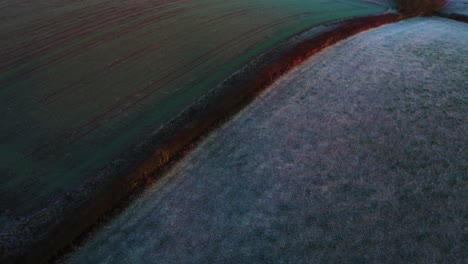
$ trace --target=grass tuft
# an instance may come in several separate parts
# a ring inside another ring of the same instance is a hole
[[[431,15],[440,10],[447,4],[448,0],[395,0],[398,6],[399,12],[409,15]]]

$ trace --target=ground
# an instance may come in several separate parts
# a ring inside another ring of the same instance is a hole
[[[440,18],[416,18],[362,33],[325,50],[283,77],[223,127],[213,133],[161,180],[155,183],[118,216],[100,229],[69,259],[69,263],[341,263],[463,263],[468,259],[466,239],[468,144],[468,64],[468,28],[466,24]]]
[[[466,0],[449,0],[447,6],[443,9],[443,13],[454,14],[458,14],[468,16],[468,1]]]
[[[341,18],[379,13],[385,10],[385,6],[356,0],[334,1],[239,0],[233,1],[211,0],[144,1],[102,0],[68,1],[28,1],[6,0],[0,4],[0,112],[1,125],[0,130],[0,230],[9,230],[10,226],[52,204],[59,198],[76,189],[85,180],[97,175],[99,171],[177,115],[180,111],[248,61],[273,46],[277,42],[314,25]]]
[[[30,215],[81,184],[86,179],[94,175],[106,165],[169,120],[190,103],[225,78],[250,59],[269,48],[280,40],[321,22],[347,17],[379,13],[386,9],[381,6],[356,0],[329,1],[212,1],[205,0],[183,1],[110,1],[104,0],[35,2],[10,0],[1,3],[0,46],[0,116],[2,123],[0,130],[0,157],[2,161],[0,168],[0,227],[4,229],[11,220]]]

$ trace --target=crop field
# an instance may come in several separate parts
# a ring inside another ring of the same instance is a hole
[[[162,179],[149,187],[120,214],[101,228],[72,254],[67,263],[362,263],[466,263],[466,237],[468,142],[468,95],[467,90],[468,26],[464,23],[442,18],[415,18],[371,30],[354,36],[315,55],[281,78],[223,126],[212,133],[184,158]]]
[[[357,0],[174,0],[170,1],[156,0],[95,0],[73,1],[54,0],[40,1],[18,0],[0,0],[0,7],[0,156],[0,229],[6,227],[13,219],[19,219],[53,202],[55,198],[72,190],[86,179],[93,176],[106,165],[171,119],[178,113],[244,64],[280,41],[312,26],[328,21],[383,12],[389,7],[384,0],[363,1]]]

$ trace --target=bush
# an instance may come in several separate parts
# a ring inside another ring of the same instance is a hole
[[[447,4],[448,0],[395,0],[398,6],[398,10],[403,14],[416,15],[431,15],[436,12],[440,10]]]

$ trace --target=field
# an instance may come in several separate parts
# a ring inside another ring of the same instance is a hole
[[[321,1],[293,0],[239,0],[233,1],[211,0],[143,0],[137,1],[109,0],[57,1],[2,0],[0,4],[0,117],[2,124],[0,131],[0,230],[8,229],[10,225],[53,203],[57,197],[61,197],[72,191],[85,180],[95,176],[101,169],[137,144],[177,115],[180,111],[254,57],[267,50],[280,41],[314,25],[337,19],[381,13],[387,9],[386,1],[332,0]]]
[[[444,9],[443,11],[444,13],[453,14],[457,14],[461,15],[468,16],[468,1],[466,0],[449,0],[448,4],[447,5]]]
[[[466,263],[466,234],[468,146],[468,103],[467,86],[468,32],[466,24],[440,18],[416,18],[362,33],[325,50],[283,77],[223,127],[213,133],[185,158],[165,177],[150,187],[121,214],[97,232],[69,259],[69,263],[390,263]]]

